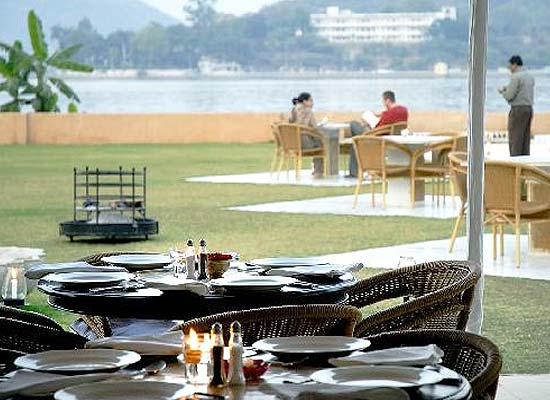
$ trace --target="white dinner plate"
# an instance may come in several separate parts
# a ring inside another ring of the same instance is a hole
[[[74,386],[55,392],[54,399],[59,400],[126,400],[130,399],[135,400],[170,400],[183,399],[185,395],[185,386],[181,384],[157,381],[121,381],[117,382],[104,382]]]
[[[293,283],[297,282],[296,278],[273,276],[252,276],[244,274],[241,275],[235,274],[226,278],[215,279],[210,282],[212,286],[224,288],[228,290],[250,291],[267,290],[276,290]]]
[[[332,356],[337,354],[346,355],[356,351],[365,349],[370,345],[370,341],[364,339],[341,336],[297,336],[293,337],[283,337],[263,339],[254,343],[253,348],[279,356]]]
[[[79,349],[75,350],[54,350],[22,356],[16,359],[14,363],[17,367],[38,371],[47,372],[72,373],[87,373],[97,371],[104,371],[122,368],[135,363],[141,359],[140,355],[135,352],[109,349]]]
[[[133,274],[125,272],[98,272],[90,271],[88,272],[75,272],[55,273],[47,275],[44,280],[55,283],[58,283],[67,286],[87,286],[91,287],[98,286],[113,285],[130,280],[135,277]]]
[[[310,266],[325,265],[329,263],[322,261],[318,258],[314,257],[306,258],[300,258],[280,257],[277,258],[271,258],[255,259],[250,261],[249,264],[251,264],[267,268],[280,268],[302,266]]]
[[[172,262],[171,258],[167,255],[157,254],[124,254],[113,256],[103,257],[101,261],[112,265],[125,267],[130,270],[143,270],[161,268],[168,265]]]
[[[320,370],[311,375],[311,379],[317,382],[326,384],[350,386],[361,387],[395,387],[399,388],[420,386],[438,383],[443,379],[442,375],[435,371],[418,368],[393,366],[354,366]]]

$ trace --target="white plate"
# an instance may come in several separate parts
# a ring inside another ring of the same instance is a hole
[[[160,268],[170,264],[172,261],[169,256],[160,254],[126,254],[124,255],[110,256],[102,258],[102,261],[112,265],[125,267],[131,270],[140,270]]]
[[[305,356],[312,355],[324,355],[349,354],[355,351],[362,350],[370,346],[370,341],[363,339],[341,336],[298,336],[294,337],[284,337],[263,339],[254,343],[253,347],[259,350],[277,355],[301,355]]]
[[[254,291],[261,290],[274,290],[279,289],[287,285],[295,283],[297,280],[289,277],[267,276],[252,276],[244,274],[240,275],[236,274],[226,278],[215,279],[210,282],[214,287],[222,287],[229,290]]]
[[[38,371],[47,372],[72,373],[86,373],[94,371],[104,371],[122,368],[135,363],[141,359],[140,355],[134,352],[108,349],[80,349],[76,350],[54,350],[22,356],[16,359],[14,363],[17,367]]]
[[[55,273],[47,275],[44,280],[65,285],[95,286],[114,285],[132,279],[135,275],[125,272],[97,272],[92,271],[88,272],[77,272]]]
[[[438,383],[443,379],[442,375],[434,371],[410,367],[384,366],[357,366],[355,367],[345,367],[321,370],[316,372],[311,375],[311,379],[317,382],[328,384],[361,387],[409,387],[420,386]]]
[[[61,390],[55,393],[54,399],[59,400],[126,400],[130,399],[135,400],[170,400],[183,399],[185,386],[180,384],[156,381],[134,381],[124,382],[120,381],[118,382],[104,382],[79,385]]]
[[[311,266],[324,265],[329,264],[315,257],[305,258],[298,258],[281,257],[277,258],[271,258],[255,259],[250,261],[249,264],[253,264],[259,266],[269,268],[280,268],[302,266]]]

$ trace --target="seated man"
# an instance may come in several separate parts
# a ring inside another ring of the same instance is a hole
[[[385,108],[385,110],[378,113],[372,113],[376,118],[370,121],[370,125],[363,117],[363,122],[352,121],[350,124],[352,137],[358,135],[368,132],[371,129],[402,122],[408,122],[408,112],[407,108],[396,103],[395,93],[392,91],[385,91],[382,95],[382,102]],[[349,164],[350,172],[349,177],[357,177],[358,171],[357,161],[353,148],[350,153],[350,160]]]

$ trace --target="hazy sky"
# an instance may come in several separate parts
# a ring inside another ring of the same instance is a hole
[[[219,12],[229,13],[238,15],[245,14],[245,13],[258,11],[263,6],[275,3],[280,0],[217,0],[217,5],[216,7]],[[180,19],[184,18],[182,8],[186,1],[187,0],[142,0],[142,1],[167,13],[175,17]]]

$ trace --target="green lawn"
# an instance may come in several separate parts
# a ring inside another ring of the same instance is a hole
[[[239,251],[244,258],[279,255],[315,255],[426,240],[448,238],[454,221],[409,218],[279,214],[224,211],[224,207],[262,202],[310,198],[351,193],[351,188],[323,188],[284,186],[186,183],[184,178],[198,175],[256,172],[269,168],[272,145],[209,144],[205,145],[117,145],[95,146],[0,146],[0,246],[12,245],[45,248],[47,261],[69,261],[90,253],[113,249],[131,249],[165,251],[174,244],[182,245],[188,237],[208,239],[210,249]],[[72,219],[72,168],[87,166],[104,168],[148,166],[148,215],[159,220],[161,234],[151,240],[117,244],[93,240],[70,243],[68,239],[58,235],[58,222]],[[550,372],[550,340],[548,336],[550,296],[550,282],[488,277],[486,281],[485,310],[485,333],[500,346],[505,355],[505,372],[534,373]],[[71,315],[54,312],[45,304],[44,296],[34,291],[29,300],[32,308],[48,313],[65,324],[71,320]]]

